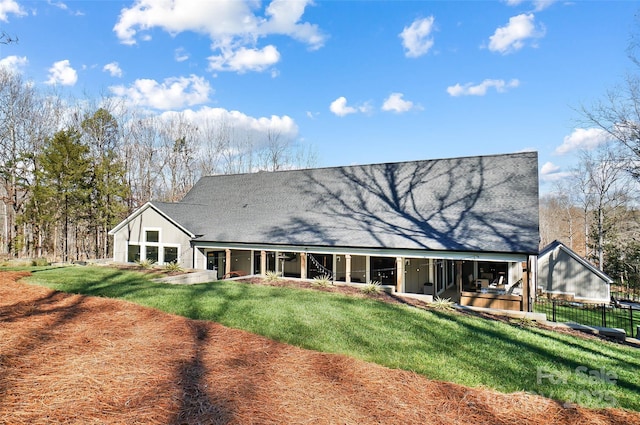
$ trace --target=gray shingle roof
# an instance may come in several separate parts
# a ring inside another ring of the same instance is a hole
[[[153,203],[157,207],[193,233],[202,241],[318,246],[505,252],[536,254],[539,248],[537,152],[353,166],[203,177],[179,203]]]

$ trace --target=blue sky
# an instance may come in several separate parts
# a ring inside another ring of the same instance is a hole
[[[546,192],[576,161],[577,149],[595,146],[605,140],[597,130],[584,127],[576,110],[601,98],[607,90],[622,82],[626,72],[635,71],[626,51],[631,35],[638,32],[640,22],[634,17],[640,10],[639,1],[340,1],[238,0],[34,1],[0,0],[0,30],[19,39],[19,43],[0,46],[0,64],[17,70],[36,84],[76,96],[113,96],[156,114],[179,110],[193,117],[226,116],[255,128],[275,127],[318,152],[318,167],[504,153],[533,150],[539,151],[541,191]]]

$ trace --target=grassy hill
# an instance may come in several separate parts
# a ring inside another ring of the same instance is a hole
[[[575,403],[589,407],[616,407],[640,411],[640,352],[636,349],[592,338],[586,338],[528,326],[524,323],[508,323],[480,318],[458,312],[423,309],[324,291],[233,282],[217,282],[188,286],[175,286],[151,282],[149,275],[131,271],[100,267],[68,267],[39,270],[29,278],[29,282],[67,292],[122,299],[193,319],[209,320],[304,348],[330,353],[338,353],[389,367],[413,371],[430,378],[475,387],[484,386],[503,392],[526,391],[565,402]]]

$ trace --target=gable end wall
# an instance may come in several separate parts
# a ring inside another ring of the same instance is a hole
[[[577,300],[609,301],[610,295],[610,291],[609,284],[586,267],[565,251],[561,249],[556,249],[539,259],[538,273],[538,285],[548,293],[560,294],[564,294],[572,296]]]
[[[114,234],[114,261],[119,262],[127,262],[128,248],[129,244],[145,244],[145,229],[160,230],[160,240],[158,244],[160,247],[167,246],[179,246],[179,259],[180,265],[184,268],[192,268],[193,251],[190,243],[191,239],[188,235],[152,208],[148,207],[133,219],[127,223]]]

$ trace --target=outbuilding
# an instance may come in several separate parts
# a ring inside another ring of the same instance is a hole
[[[538,276],[537,283],[539,292],[550,297],[589,303],[610,303],[610,289],[613,279],[561,242],[556,240],[548,245],[540,252],[538,260]]]

